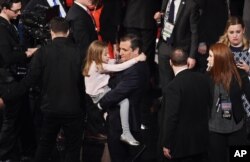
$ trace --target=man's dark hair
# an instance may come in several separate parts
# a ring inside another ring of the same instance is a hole
[[[0,12],[5,6],[5,8],[10,9],[12,7],[13,3],[18,3],[22,1],[20,0],[0,0]]]
[[[188,56],[186,52],[182,49],[181,48],[177,48],[175,49],[174,49],[170,56],[170,60],[171,60],[173,65],[178,66],[187,65],[187,60]]]
[[[50,28],[53,32],[58,33],[58,32],[67,33],[69,29],[69,25],[68,21],[64,18],[60,17],[54,17],[50,22]]]
[[[139,53],[141,53],[142,43],[141,39],[136,35],[134,34],[129,34],[125,35],[119,40],[123,42],[124,41],[129,41],[131,42],[131,46],[132,50],[136,50],[134,49],[139,48]]]

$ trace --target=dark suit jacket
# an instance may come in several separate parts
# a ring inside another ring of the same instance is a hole
[[[149,29],[155,29],[156,27],[156,23],[153,17],[154,17],[155,12],[156,12],[160,9],[161,1],[162,0],[127,0],[126,5],[125,17],[123,23],[124,26],[128,28],[129,27],[130,28]]]
[[[198,43],[198,32],[199,12],[198,5],[192,0],[181,0],[176,19],[175,26],[173,30],[173,47],[180,47],[184,49],[188,54],[189,52],[189,57],[195,58],[195,54],[197,53]],[[163,0],[162,5],[161,12],[165,13],[167,5],[169,0]]]
[[[211,104],[211,98],[209,84],[209,78],[203,74],[195,72],[191,72],[190,70],[186,69],[177,74],[175,78],[170,82],[166,89],[166,93],[163,97],[164,111],[164,120],[162,121],[163,127],[162,146],[170,149],[170,153],[173,158],[179,158],[205,152],[207,147],[208,137],[208,114],[209,108]]]
[[[111,112],[113,111],[117,111],[116,106],[119,102],[126,98],[128,98],[130,107],[129,108],[129,115],[130,129],[134,131],[139,131],[140,129],[140,110],[139,105],[141,101],[144,92],[148,85],[149,81],[149,73],[147,65],[145,62],[140,62],[125,70],[119,74],[117,79],[118,81],[117,85],[100,100],[100,105],[105,109]],[[114,129],[121,129],[120,118],[119,116],[116,116],[114,121],[113,121],[116,126]]]
[[[226,0],[196,0],[198,3],[200,7],[201,15],[199,23],[199,42],[204,42],[209,46],[214,43],[218,41],[220,36],[223,34],[228,17],[228,10]]]
[[[122,0],[103,0],[103,8],[100,17],[100,33],[102,37],[103,40],[107,42],[112,42],[110,43],[114,44],[117,42],[119,29],[120,23],[121,25],[123,9]]]
[[[250,82],[247,73],[245,73],[245,71],[238,69],[240,70],[238,70],[241,77],[242,82],[242,86],[240,89],[238,82],[233,78],[230,85],[230,90],[229,95],[230,93],[230,98],[232,105],[232,111],[235,122],[238,123],[245,117],[246,113],[244,109],[241,96],[243,95],[241,94],[245,94],[249,102],[250,100]],[[212,85],[212,91],[214,88],[214,83],[210,84]]]
[[[66,20],[68,20],[70,24],[71,29],[70,32],[70,36],[69,36],[78,46],[82,51],[84,56],[82,57],[85,58],[86,53],[85,53],[87,49],[91,42],[98,39],[96,30],[95,29],[95,25],[93,22],[93,20],[89,14],[82,8],[78,5],[74,3],[70,9],[69,10],[66,16]]]
[[[53,40],[51,44],[44,46],[37,50],[33,57],[30,65],[30,69],[28,74],[20,83],[13,86],[13,88],[2,96],[5,101],[9,101],[21,96],[33,85],[42,80],[41,101],[41,110],[45,113],[54,114],[69,117],[79,116],[83,114],[82,102],[84,102],[83,93],[83,79],[81,73],[81,64],[80,55],[79,51],[73,43],[66,38],[58,37]]]
[[[25,64],[27,60],[26,55],[24,52],[25,51],[20,50],[20,45],[18,33],[14,26],[15,25],[9,24],[9,22],[7,20],[2,17],[0,17],[0,36],[1,34],[0,41],[0,68],[11,68],[11,66],[19,64]]]

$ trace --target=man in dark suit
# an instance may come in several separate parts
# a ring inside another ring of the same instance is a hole
[[[34,147],[35,140],[33,130],[32,120],[30,116],[30,112],[28,102],[28,95],[24,95],[14,102],[10,102],[6,103],[6,108],[0,114],[0,120],[3,120],[0,130],[0,160],[18,160],[20,157],[20,149],[18,148],[22,148],[23,154],[25,156],[32,156]],[[0,50],[0,67],[5,73],[9,75],[8,78],[13,78],[12,81],[17,81],[21,79],[25,75],[18,75],[22,71],[18,71],[20,67],[25,68],[28,62],[28,57],[31,57],[36,49],[30,49],[26,50],[21,46],[20,41],[16,27],[12,22],[14,20],[21,14],[21,6],[22,8],[21,0],[1,0],[0,3]],[[11,80],[7,79],[5,84],[9,84]],[[21,147],[17,141],[21,141]]]
[[[90,0],[75,0],[74,3],[69,10],[66,16],[66,19],[69,21],[71,29],[70,34],[70,36],[82,51],[83,59],[84,59],[86,55],[86,51],[88,47],[91,42],[98,39],[97,34],[95,23],[93,18],[92,17],[88,8],[88,6],[92,5],[92,1]]]
[[[67,37],[69,33],[69,24],[63,17],[53,18],[50,24],[51,29],[52,43],[38,49],[35,55],[32,59],[29,72],[26,78],[25,78],[19,83],[12,86],[4,93],[0,99],[0,103],[6,103],[15,99],[22,95],[30,87],[42,79],[41,102],[40,107],[43,113],[43,121],[41,133],[38,146],[35,157],[35,162],[47,162],[55,145],[57,135],[61,127],[64,131],[64,134],[66,139],[65,144],[66,148],[65,159],[66,162],[80,162],[80,150],[82,141],[83,125],[83,116],[84,108],[83,104],[84,100],[83,93],[83,79],[81,73],[82,60],[80,58],[80,51]]]
[[[129,118],[130,130],[134,137],[140,141],[140,129],[141,123],[139,103],[142,102],[142,98],[143,94],[149,83],[149,73],[148,68],[145,62],[141,62],[125,70],[118,75],[117,76],[114,81],[116,84],[110,87],[114,88],[109,92],[100,100],[99,105],[101,108],[108,112],[108,116],[107,120],[108,126],[108,144],[112,162],[121,162],[131,160],[135,155],[141,148],[141,146],[136,147],[134,146],[130,146],[120,141],[120,136],[122,132],[120,118],[119,109],[116,105],[125,98],[129,98]],[[122,62],[129,60],[137,56],[141,53],[141,42],[139,38],[133,34],[129,34],[124,36],[120,41],[120,53]]]
[[[203,74],[197,72],[193,72],[188,69],[187,60],[187,56],[184,51],[180,49],[175,49],[170,57],[170,65],[172,66],[175,76],[175,77],[169,84],[166,88],[166,92],[163,97],[164,120],[162,120],[162,130],[161,149],[163,149],[163,154],[165,158],[169,159],[174,162],[202,162],[202,160],[206,158],[206,155],[208,143],[208,113],[211,99],[210,95],[209,82],[208,78]]]
[[[197,71],[204,72],[206,71],[207,65],[208,50],[210,46],[218,41],[220,36],[223,34],[227,20],[229,15],[227,0],[195,0],[198,4],[199,5],[200,13],[199,30],[199,39],[198,52],[196,58],[197,62],[196,67],[195,67]],[[219,12],[214,12],[217,11]]]
[[[160,83],[164,94],[164,89],[173,78],[174,75],[169,63],[169,57],[174,47],[181,47],[185,52],[189,54],[188,61],[188,68],[190,69],[194,67],[195,63],[195,54],[197,53],[198,41],[198,29],[199,14],[198,5],[192,0],[163,0],[162,5],[161,11],[155,13],[154,17],[159,23],[162,17],[162,25],[161,36],[159,42],[159,52],[158,59],[159,63]]]

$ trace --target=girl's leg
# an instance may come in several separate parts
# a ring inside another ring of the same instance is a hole
[[[128,144],[137,146],[138,144],[139,146],[139,143],[132,135],[130,131],[129,124],[129,100],[127,99],[122,100],[119,104],[120,106],[120,113],[121,123],[123,131],[122,136],[121,134],[121,139],[122,141],[127,143]]]

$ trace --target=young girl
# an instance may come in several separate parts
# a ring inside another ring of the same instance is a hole
[[[87,58],[85,66],[83,70],[83,74],[85,77],[85,82],[86,92],[92,99],[94,103],[97,103],[107,92],[111,90],[108,86],[108,82],[110,77],[109,72],[116,72],[124,70],[130,67],[139,61],[145,61],[146,57],[144,54],[142,54],[135,58],[120,64],[108,64],[109,60],[108,55],[108,51],[107,44],[98,40],[91,43],[88,49],[87,55],[86,59]],[[139,145],[139,143],[132,135],[129,128],[128,116],[129,112],[129,103],[128,99],[124,99],[119,103],[120,107],[120,111],[121,123],[123,131],[123,132],[120,139],[124,142],[130,145],[135,146]]]

